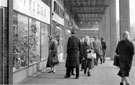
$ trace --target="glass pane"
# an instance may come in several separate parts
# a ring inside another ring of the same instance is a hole
[[[41,23],[41,60],[47,59],[48,55],[48,31],[47,28],[48,30],[47,26],[48,28],[47,24],[45,24]]]
[[[37,21],[33,19],[29,19],[29,63],[32,64],[37,62],[40,61],[40,22]]]
[[[13,51],[14,55],[13,59],[14,63],[13,61],[13,68],[14,66],[13,70],[14,72],[17,68],[18,69],[22,68],[28,65],[28,18],[19,14],[14,14],[16,15],[13,15],[14,20],[13,21]]]

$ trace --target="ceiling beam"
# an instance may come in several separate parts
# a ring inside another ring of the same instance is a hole
[[[90,7],[99,8],[104,7],[108,7],[110,5],[72,5],[72,8],[77,7]]]
[[[104,14],[104,12],[75,12],[78,14]]]

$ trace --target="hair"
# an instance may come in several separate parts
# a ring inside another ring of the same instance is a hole
[[[88,44],[90,40],[89,36],[85,36],[84,41],[84,42],[88,42],[86,43]]]
[[[122,34],[122,36],[123,40],[129,39],[128,40],[130,39],[130,35],[128,31],[124,31]]]
[[[104,40],[103,36],[102,38],[101,36],[101,40]]]

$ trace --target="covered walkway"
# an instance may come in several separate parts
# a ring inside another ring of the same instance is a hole
[[[106,63],[102,64],[100,64],[93,69],[91,73],[91,76],[89,77],[85,75],[84,75],[82,71],[80,71],[80,75],[79,79],[75,79],[74,77],[76,76],[72,76],[71,78],[67,79],[64,78],[65,72],[65,70],[64,63],[62,63],[58,66],[56,67],[57,69],[56,73],[54,74],[47,73],[47,70],[39,73],[28,78],[24,81],[19,83],[21,84],[25,84],[30,85],[28,84],[41,85],[119,85],[120,78],[116,75],[119,69],[118,68],[113,66],[113,62],[108,59],[107,59]],[[135,71],[135,65],[134,68],[133,66],[130,74],[132,74],[129,79],[131,83],[130,85],[135,85],[135,75],[134,77]]]

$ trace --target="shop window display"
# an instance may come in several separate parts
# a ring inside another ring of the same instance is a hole
[[[29,64],[31,65],[32,64],[40,61],[40,22],[37,21],[33,19],[29,19]]]
[[[14,19],[13,22],[13,55],[14,53],[13,58],[14,63],[13,61],[13,68],[14,66],[13,71],[15,71],[17,69],[19,69],[27,66],[28,64],[28,18],[22,15],[18,14],[14,14],[13,19]]]
[[[41,60],[47,59],[48,51],[48,29],[46,28],[48,28],[47,24],[41,23]]]

